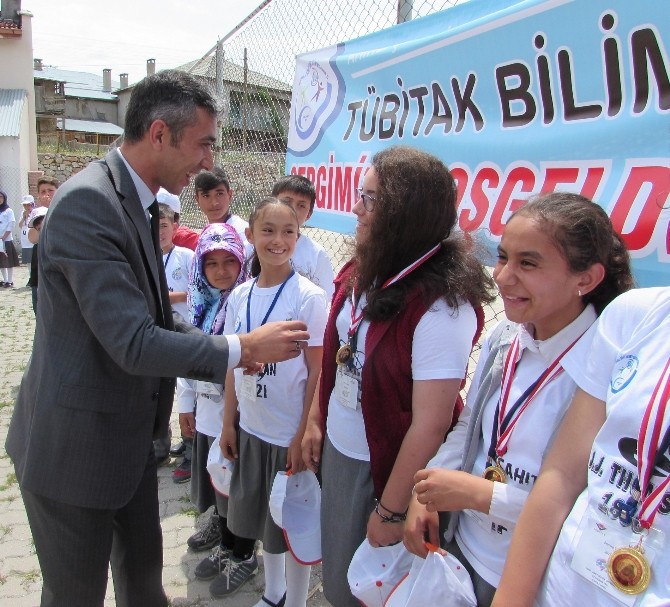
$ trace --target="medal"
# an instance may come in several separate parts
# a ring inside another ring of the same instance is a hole
[[[351,361],[353,357],[353,353],[351,345],[348,343],[341,346],[338,350],[336,354],[336,363],[341,366],[345,366]]]
[[[651,576],[651,569],[648,561],[644,554],[641,544],[636,545],[638,546],[620,548],[613,551],[610,556],[607,563],[607,568],[610,579],[616,588],[625,593],[630,595],[639,594],[645,591],[650,584]]]
[[[667,451],[670,431],[667,427],[662,442],[661,433],[667,405],[670,398],[670,360],[669,358],[655,387],[643,417],[638,436],[638,459],[637,463],[639,483],[641,491],[639,500],[640,508],[638,517],[642,530],[649,530],[670,482],[670,475],[654,488],[647,492],[651,477],[659,455]],[[634,546],[621,547],[613,551],[608,559],[607,566],[609,577],[615,587],[622,592],[631,595],[640,594],[648,588],[651,580],[651,567],[649,561],[645,555],[641,537],[639,542]]]
[[[487,480],[494,482],[507,483],[507,478],[506,474],[498,460],[496,463],[487,467],[483,472],[482,477]]]

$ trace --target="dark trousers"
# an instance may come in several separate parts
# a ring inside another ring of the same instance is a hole
[[[167,607],[167,599],[162,586],[162,535],[159,516],[156,460],[151,452],[141,481],[134,495],[126,505],[119,509],[111,510],[88,508],[61,503],[23,489],[22,493],[42,573],[43,583],[41,607],[97,607],[103,605],[108,579],[108,568],[111,561],[117,607]]]

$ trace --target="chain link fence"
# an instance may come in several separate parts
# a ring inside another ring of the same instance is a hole
[[[196,75],[207,78],[215,86],[223,107],[220,127],[221,139],[216,160],[228,173],[234,190],[233,212],[247,219],[254,204],[271,191],[274,181],[284,173],[289,111],[296,55],[335,44],[391,27],[400,21],[417,18],[453,7],[460,0],[342,0],[327,3],[308,0],[267,0],[229,34],[203,58],[188,65],[186,69]],[[328,253],[336,271],[351,257],[353,246],[351,237],[326,230],[310,228],[308,222],[304,233],[321,243]],[[194,228],[202,228],[205,220],[195,204],[192,184],[182,195],[182,222]],[[501,315],[501,305],[495,305],[486,310],[487,324]],[[219,70],[217,78],[217,51]]]

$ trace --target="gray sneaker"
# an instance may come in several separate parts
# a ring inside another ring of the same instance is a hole
[[[236,592],[254,575],[258,572],[258,563],[255,551],[248,560],[241,560],[232,555],[227,562],[223,570],[210,585],[209,589],[212,596],[217,599],[232,595]]]
[[[211,554],[200,562],[195,569],[195,577],[200,580],[206,581],[211,580],[221,573],[225,568],[229,559],[232,555],[232,551],[225,547],[219,545],[214,548]]]
[[[197,552],[207,550],[219,544],[221,540],[221,530],[220,517],[214,513],[208,521],[205,526],[188,538],[187,544],[190,549]]]

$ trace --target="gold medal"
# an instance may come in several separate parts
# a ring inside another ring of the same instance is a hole
[[[348,364],[352,358],[353,355],[351,346],[347,343],[339,348],[336,354],[336,363],[341,366],[344,366]]]
[[[507,479],[506,475],[502,467],[499,462],[496,462],[495,465],[488,466],[483,472],[482,477],[487,480],[494,482],[506,483]]]
[[[636,547],[626,547],[620,548],[612,552],[608,560],[607,565],[608,572],[610,579],[616,588],[625,593],[631,595],[638,594],[646,590],[650,583],[651,577],[651,569],[647,558],[644,556],[642,547],[639,543]]]

